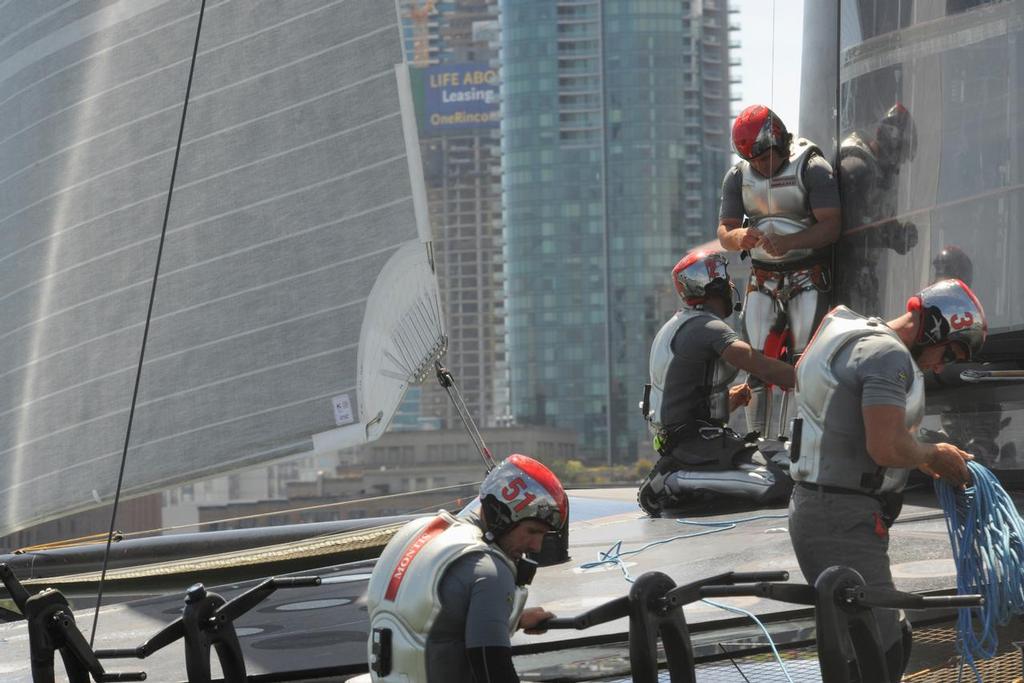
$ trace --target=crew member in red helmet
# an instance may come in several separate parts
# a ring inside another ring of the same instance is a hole
[[[519,683],[512,660],[510,638],[519,627],[530,633],[553,614],[539,607],[524,609],[531,572],[523,568],[525,554],[539,552],[546,533],[563,529],[568,517],[568,499],[557,477],[542,463],[525,455],[513,454],[488,473],[481,485],[479,516],[455,517],[442,510],[437,515],[410,521],[391,539],[374,568],[368,588],[367,601],[371,629],[368,650],[372,682],[422,681],[429,683],[476,681],[491,683]]]
[[[750,105],[739,114],[732,127],[732,147],[741,160],[724,175],[718,237],[725,250],[750,252],[752,268],[744,303],[743,331],[750,345],[758,350],[785,346],[794,357],[802,352],[828,304],[826,293],[831,285],[829,268],[830,246],[839,238],[841,226],[840,198],[833,170],[818,147],[804,138],[794,139],[780,118],[764,105]],[[753,397],[746,410],[748,428],[765,433],[768,417],[763,385],[752,383]],[[784,330],[788,329],[788,339],[772,339],[773,335],[785,337]]]
[[[801,448],[789,471],[796,483],[789,505],[789,534],[804,578],[812,585],[829,566],[846,566],[860,573],[868,586],[894,589],[888,553],[889,528],[898,516],[908,476],[913,468],[962,488],[971,480],[966,461],[973,457],[951,443],[923,443],[915,436],[924,413],[924,371],[940,372],[947,364],[977,359],[987,335],[987,323],[982,304],[962,280],[950,279],[931,284],[909,299],[906,313],[888,322],[863,316],[841,305],[827,313],[797,366],[797,410],[802,421]],[[911,641],[909,623],[894,609],[878,609],[876,614],[890,681],[899,681],[906,665]]]
[[[729,413],[750,400],[750,389],[744,384],[729,388],[740,369],[768,383],[791,389],[796,371],[786,363],[768,358],[742,341],[727,322],[735,309],[734,296],[735,290],[729,276],[727,258],[715,251],[696,251],[685,256],[673,269],[673,282],[684,306],[660,329],[653,342],[650,354],[650,381],[641,410],[649,424],[660,459],[638,489],[638,503],[649,515],[658,516],[663,509],[685,507],[703,492],[762,503],[787,497],[790,487],[789,477],[766,461],[755,465],[749,458],[755,449],[728,427]]]

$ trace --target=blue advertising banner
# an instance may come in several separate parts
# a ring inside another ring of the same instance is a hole
[[[499,93],[497,69],[483,63],[437,64],[422,70],[422,87],[421,132],[428,134],[438,134],[472,128],[498,127],[499,123]]]

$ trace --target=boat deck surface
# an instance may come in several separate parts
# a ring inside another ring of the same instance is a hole
[[[542,605],[560,616],[571,616],[628,593],[629,585],[621,567],[613,564],[586,569],[580,565],[597,560],[618,543],[620,552],[648,548],[624,558],[624,567],[633,578],[647,571],[662,571],[680,585],[726,571],[786,570],[794,583],[803,581],[788,538],[784,507],[685,518],[705,523],[762,517],[715,533],[685,537],[712,528],[683,523],[677,519],[645,517],[635,505],[635,487],[572,491],[573,520],[570,529],[570,562],[540,569],[530,592],[529,605]],[[324,672],[365,662],[367,630],[364,591],[373,564],[372,560],[320,569],[321,587],[280,590],[236,622],[250,676],[295,671]],[[890,554],[897,588],[911,592],[951,588],[956,582],[944,518],[930,492],[910,499],[891,534]],[[148,598],[101,608],[95,648],[124,648],[139,645],[181,614],[182,594]],[[554,668],[567,658],[559,654],[595,637],[624,640],[629,621],[621,619],[583,631],[552,631],[540,636],[517,633],[512,644],[520,651],[552,650],[556,653],[523,655],[517,659],[521,670]],[[21,623],[0,624],[0,679],[10,683],[31,682],[27,628]],[[146,671],[150,681],[180,681],[185,679],[182,642],[178,641],[144,660],[104,660],[107,671]],[[752,597],[739,597],[719,601],[763,615],[791,611],[800,607]],[[696,603],[685,607],[687,622],[694,625],[733,619],[738,616],[708,604]],[[75,601],[77,623],[88,638],[94,614],[87,600]],[[210,589],[229,599],[255,584],[251,582],[215,587]],[[790,627],[789,638],[796,640],[810,627],[807,621]]]

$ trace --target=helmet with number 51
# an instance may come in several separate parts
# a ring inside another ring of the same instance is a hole
[[[533,458],[519,454],[512,454],[486,475],[481,485],[480,494],[482,516],[486,535],[492,540],[496,540],[521,522],[530,519],[540,521],[555,531],[562,530],[568,515],[568,498],[557,476],[543,464]]]

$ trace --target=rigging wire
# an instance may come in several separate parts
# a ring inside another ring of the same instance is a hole
[[[997,654],[999,641],[997,627],[1006,624],[1012,616],[1024,614],[1024,522],[1012,499],[1002,487],[993,473],[981,464],[971,461],[967,463],[973,483],[962,491],[941,480],[935,482],[936,493],[946,516],[946,523],[957,573],[957,590],[959,594],[982,594],[985,600],[980,609],[959,609],[957,646],[962,656],[961,672],[964,663],[971,668],[978,682],[982,680],[975,659],[989,659]]]
[[[491,472],[497,465],[490,450],[486,445],[482,436],[466,405],[456,382],[450,371],[442,365],[439,359],[435,361],[435,369],[438,382],[445,390],[457,411],[459,417],[484,462],[485,468],[487,473]]]
[[[180,154],[189,100],[193,79],[206,3],[206,0],[201,0],[196,30],[177,139],[170,177],[169,185],[156,257],[156,261],[148,305],[126,430],[111,514],[111,521],[106,543],[99,583],[96,603],[89,643],[91,648],[95,638],[103,595],[103,583],[106,576],[126,464],[129,444],[142,373],[147,340],[152,318],[162,254],[165,243],[171,203]]]

